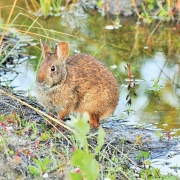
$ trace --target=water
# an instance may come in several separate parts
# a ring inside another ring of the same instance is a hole
[[[74,54],[78,52],[87,53],[93,55],[106,63],[109,68],[116,64],[117,68],[112,69],[119,82],[119,87],[120,97],[114,115],[127,121],[126,124],[136,125],[149,124],[165,133],[170,132],[172,136],[180,136],[180,117],[179,113],[180,95],[179,66],[180,59],[179,54],[180,41],[179,40],[179,28],[176,24],[170,23],[165,23],[157,26],[157,23],[151,24],[138,23],[135,18],[120,19],[120,27],[117,29],[106,28],[112,26],[116,20],[109,18],[105,19],[98,14],[88,15],[78,10],[69,14],[64,12],[61,17],[51,17],[45,20],[41,18],[38,19],[38,23],[48,30],[42,30],[37,22],[33,27],[38,27],[38,29],[33,28],[29,31],[37,34],[31,36],[38,41],[41,37],[45,41],[45,37],[49,37],[48,44],[53,48],[58,41],[64,41],[68,42],[71,50],[70,54]],[[36,57],[23,62],[14,68],[15,71],[20,72],[18,75],[11,73],[4,74],[1,78],[2,81],[13,80],[10,85],[17,88],[14,90],[20,90],[31,91],[32,95],[36,95],[33,89],[34,86],[36,73],[41,57],[41,52],[37,45],[26,48],[26,53]],[[132,88],[136,95],[131,94],[131,106],[128,106],[126,97],[129,93],[128,87],[130,79],[125,69],[128,62],[131,67],[131,72],[136,85]],[[31,25],[34,21],[30,20],[24,21],[24,16],[19,16],[14,23],[17,24]],[[175,159],[170,158],[175,165],[179,156],[177,154]],[[155,166],[160,167],[159,163],[154,163]],[[21,27],[22,31],[28,27]],[[165,156],[161,158],[165,160]],[[161,162],[161,160],[156,161]]]

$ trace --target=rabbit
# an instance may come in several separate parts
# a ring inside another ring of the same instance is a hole
[[[81,113],[87,112],[89,117],[89,122],[92,127],[98,128],[100,124],[99,121],[108,117],[113,113],[118,102],[118,83],[112,72],[101,62],[94,57],[90,55],[86,54],[77,54],[69,56],[69,45],[65,42],[59,42],[55,48],[54,52],[52,52],[48,45],[44,42],[40,40],[41,48],[42,48],[43,60],[38,71],[36,78],[36,93],[37,99],[44,108],[49,112],[53,113],[57,113],[58,119],[64,119],[68,115],[72,113]]]

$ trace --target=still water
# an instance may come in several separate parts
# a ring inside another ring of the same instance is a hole
[[[110,17],[105,18],[94,12],[88,15],[81,11],[76,9],[70,13],[62,13],[60,17],[51,17],[44,20],[41,16],[35,22],[24,15],[18,15],[13,23],[15,28],[26,31],[28,26],[33,26],[27,33],[38,43],[41,38],[50,45],[52,50],[58,41],[64,41],[68,42],[71,50],[70,54],[80,53],[88,53],[103,61],[114,73],[119,82],[119,102],[114,114],[118,117],[127,120],[127,124],[133,124],[140,126],[145,123],[153,125],[164,132],[169,132],[174,136],[180,136],[180,113],[179,115],[180,94],[179,65],[180,59],[179,55],[180,45],[180,29],[178,25],[174,23],[148,24],[141,22],[137,22],[137,18],[119,18],[119,25],[116,30],[112,28],[116,20]],[[21,51],[34,57],[24,61],[13,69],[20,74],[8,73],[1,75],[1,81],[5,83],[8,80],[13,80],[10,85],[17,88],[14,90],[24,90],[29,92],[33,95],[35,95],[33,88],[37,69],[41,60],[41,52],[38,44],[35,46],[22,47]],[[131,98],[131,106],[127,104],[127,95],[131,92],[127,88],[133,78],[133,86],[132,88],[134,93],[130,94]],[[128,63],[130,64],[131,78],[125,69]],[[23,23],[24,26],[17,26]]]
[[[159,33],[158,28],[153,34],[147,43],[151,30],[150,25],[144,24],[137,24],[135,20],[124,19],[121,23],[122,27],[115,30],[109,30],[105,29],[107,24],[111,24],[113,20],[103,20],[101,16],[87,16],[77,20],[84,26],[82,27],[73,27],[65,25],[66,19],[60,19],[56,17],[52,17],[47,20],[40,19],[41,23],[46,23],[46,28],[58,31],[67,32],[73,36],[64,35],[58,34],[53,31],[48,32],[48,37],[53,37],[57,41],[47,40],[53,49],[55,45],[58,41],[66,41],[69,43],[71,50],[71,54],[79,52],[91,54],[106,63],[108,67],[112,69],[119,82],[120,91],[120,96],[118,105],[115,111],[116,116],[126,119],[132,123],[152,123],[166,132],[172,132],[178,135],[180,134],[179,127],[180,127],[179,106],[179,98],[180,94],[179,83],[179,56],[178,54],[180,43],[172,41],[179,38],[178,30],[172,23],[171,27],[164,29],[160,27],[164,32]],[[31,90],[31,92],[34,96],[33,86],[35,82],[35,77],[38,66],[41,59],[41,52],[38,45],[23,48],[24,53],[29,54],[35,57],[21,63],[13,69],[20,74],[8,73],[1,77],[2,81],[14,79],[11,83],[11,86],[16,87],[16,90]],[[132,94],[131,97],[131,106],[128,106],[126,97],[129,93],[128,87],[130,79],[126,70],[124,70],[129,62],[131,69],[131,73],[136,84],[133,88],[136,95]],[[40,30],[35,30],[36,33],[45,36]],[[45,40],[45,38],[34,36],[38,40],[41,38]],[[170,35],[166,36],[164,35],[170,32]],[[175,30],[171,30],[172,26]],[[94,24],[97,22],[98,26]]]

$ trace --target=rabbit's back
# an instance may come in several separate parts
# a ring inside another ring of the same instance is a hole
[[[79,109],[81,112],[89,110],[94,111],[101,114],[102,111],[101,119],[113,113],[115,107],[116,107],[118,100],[118,84],[114,76],[110,70],[101,62],[93,57],[94,56],[83,54],[75,54],[77,55],[70,56],[66,61],[67,75],[67,79],[65,83],[66,84],[67,83],[71,89],[72,94],[76,97],[74,109]]]
[[[87,85],[87,89],[97,89],[101,92],[106,90],[111,91],[117,92],[118,85],[116,80],[114,76],[110,70],[100,61],[94,58],[93,56],[84,54],[75,54],[77,55],[70,56],[66,61],[67,75],[67,79],[70,80],[69,83],[75,83],[77,86],[77,82],[80,86],[84,86],[85,90]]]

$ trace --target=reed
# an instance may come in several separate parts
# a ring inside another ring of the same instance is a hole
[[[17,0],[15,0],[13,4],[12,8],[9,15],[4,29],[3,30],[2,35],[0,39],[0,45],[1,45],[6,32],[6,28],[8,25],[10,21],[12,14],[17,2]]]

